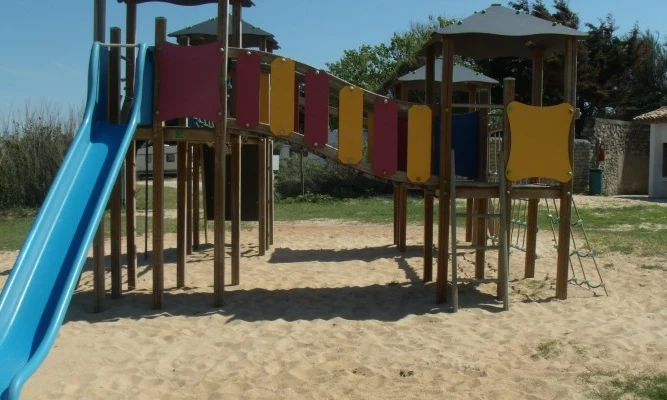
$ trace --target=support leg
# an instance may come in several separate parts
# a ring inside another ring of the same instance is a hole
[[[424,269],[423,276],[424,282],[430,282],[432,279],[433,253],[433,220],[434,200],[434,196],[433,192],[429,190],[425,190],[424,195],[424,219]]]

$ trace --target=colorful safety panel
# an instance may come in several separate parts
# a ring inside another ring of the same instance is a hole
[[[260,78],[260,104],[259,108],[260,118],[260,122],[267,124],[269,123],[270,115],[270,74],[266,73],[261,73]]]
[[[295,103],[295,61],[285,58],[277,58],[271,63],[270,98],[270,131],[276,136],[288,137],[295,129],[294,123]]]
[[[339,93],[339,122],[338,157],[340,162],[344,164],[358,164],[362,159],[362,150],[363,142],[362,138],[363,132],[363,91],[359,88],[355,86],[344,86]]]
[[[259,124],[260,118],[260,88],[261,60],[258,53],[248,51],[239,53],[237,59],[236,77],[235,82],[236,95],[235,114],[237,123],[239,127],[254,128]]]
[[[313,149],[324,148],[328,142],[329,122],[329,76],[324,71],[311,69],[306,73],[305,80],[305,115],[304,132],[305,136],[304,141],[306,146]]]
[[[452,117],[452,148],[456,154],[455,165],[455,175],[472,179],[477,179],[479,175],[479,112],[473,112],[464,114],[454,114]],[[440,116],[434,118],[433,129],[433,148],[432,175],[439,175],[440,152]]]
[[[159,65],[158,72],[159,87],[154,89],[158,91],[156,105],[156,118],[159,122],[176,118],[199,117],[210,120],[219,120],[222,112],[219,89],[220,73],[222,65],[222,55],[220,51],[221,45],[218,41],[199,46],[181,46],[164,41],[157,45],[158,61]]]
[[[407,177],[409,181],[418,183],[430,180],[431,162],[432,113],[431,110],[427,105],[413,105],[408,112],[408,134],[407,157]]]
[[[514,101],[509,103],[506,110],[509,120],[511,130],[509,159],[506,167],[505,176],[511,181],[516,181],[528,178],[542,178],[551,179],[561,182],[569,182],[572,178],[572,166],[569,153],[570,137],[570,131],[574,113],[572,105],[568,103],[544,107],[533,106]]]
[[[372,151],[373,155],[372,170],[376,176],[385,177],[391,176],[396,172],[398,164],[397,156],[398,134],[398,107],[396,101],[388,99],[377,99],[374,105],[374,143]]]
[[[367,162],[373,164],[373,158],[375,138],[375,118],[373,112],[368,112],[367,115]]]

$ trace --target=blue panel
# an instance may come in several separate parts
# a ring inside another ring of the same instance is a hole
[[[452,147],[456,154],[455,173],[454,174],[476,180],[479,175],[479,112],[473,112],[465,114],[454,114],[452,121]],[[440,116],[434,117],[434,125],[433,127],[434,137],[432,171],[434,175],[439,175],[440,151]]]
[[[143,91],[144,95],[141,104],[139,119],[139,125],[144,126],[153,126],[153,104],[154,68],[154,47],[149,47],[146,56],[144,60],[145,64],[143,71],[136,70],[135,74],[137,75],[141,73],[143,76],[143,83],[144,87]],[[138,75],[137,77],[134,79],[138,79]]]

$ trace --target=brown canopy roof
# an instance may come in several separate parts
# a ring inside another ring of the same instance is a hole
[[[455,38],[454,50],[456,54],[477,59],[488,58],[515,57],[532,58],[532,48],[541,47],[545,54],[562,53],[565,47],[565,38],[570,37],[584,38],[588,35],[583,32],[527,14],[512,10],[499,4],[494,4],[484,10],[476,13],[455,24],[440,29],[434,33],[429,45],[435,44],[442,38]]]
[[[667,106],[663,106],[658,109],[640,115],[634,118],[634,120],[639,122],[654,123],[667,123]]]

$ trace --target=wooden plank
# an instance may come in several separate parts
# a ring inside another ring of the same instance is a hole
[[[430,282],[432,279],[433,253],[433,220],[434,198],[433,192],[429,190],[425,190],[424,193],[424,256],[423,279],[424,282]]]
[[[227,127],[227,89],[228,57],[223,57],[222,67],[220,71],[219,90],[219,96],[221,100],[221,114],[216,122],[215,143],[215,163],[214,202],[214,297],[213,301],[215,308],[223,305],[225,278],[225,200]],[[217,39],[222,43],[224,53],[227,54],[228,46],[229,12],[229,4],[227,0],[218,0]]]
[[[294,108],[295,90],[295,64],[293,60],[286,58],[277,58],[271,63],[270,100],[271,107],[270,116],[270,125],[272,134],[279,137],[287,136],[293,131],[295,131],[294,120],[295,106]]]
[[[241,213],[241,150],[242,143],[240,135],[233,135],[231,142],[231,200],[231,236],[231,243],[232,247],[231,258],[232,262],[231,281],[232,285],[240,285],[240,235]]]
[[[121,248],[122,236],[122,182],[123,176],[119,173],[115,181],[111,196],[111,211],[110,228],[111,250],[111,297],[115,299],[120,298],[122,294]],[[120,121],[120,62],[121,60],[120,47],[112,47],[109,49],[108,106],[108,121],[112,124],[118,124]],[[119,27],[112,27],[110,31],[110,41],[117,44],[121,42],[121,32]]]
[[[186,223],[186,255],[192,255],[193,245],[193,196],[192,163],[193,147],[189,142],[186,147],[187,151],[186,156],[186,215],[187,218]]]
[[[126,222],[127,274],[128,290],[134,290],[136,287],[136,269],[137,265],[136,234],[136,142],[133,140],[130,145],[127,153],[125,162],[126,170]],[[126,97],[130,98],[134,98],[135,65],[135,48],[129,45],[125,49],[126,65],[125,63],[126,75]],[[136,43],[136,27],[137,23],[136,12],[137,7],[135,3],[129,2],[126,5],[126,44],[132,44]]]
[[[194,249],[198,249],[200,245],[200,167],[201,156],[200,155],[201,145],[198,144],[194,145],[193,154],[192,172],[193,202],[193,216],[192,227],[193,239],[192,241]]]
[[[430,107],[423,105],[417,105],[410,108],[408,118],[408,135],[407,158],[407,178],[412,182],[425,182],[429,180],[431,176],[431,145],[433,121]]]
[[[306,75],[306,82],[305,105],[304,112],[305,116],[304,129],[304,142],[308,148],[315,149],[325,147],[328,141],[329,125],[329,115],[328,111],[329,103],[329,77],[326,72],[318,70],[310,70]]]
[[[448,297],[446,288],[448,276],[448,253],[450,209],[449,205],[450,195],[447,186],[448,182],[453,176],[450,166],[445,155],[451,154],[452,112],[452,103],[453,89],[452,85],[454,60],[454,39],[442,39],[442,52],[443,64],[441,80],[440,111],[441,117],[440,132],[440,145],[439,186],[439,214],[438,237],[438,256],[436,282],[436,303],[442,303]]]
[[[266,222],[267,218],[266,213],[266,202],[267,198],[266,191],[267,186],[266,183],[266,139],[262,139],[258,146],[258,160],[259,164],[258,173],[258,217],[258,251],[260,256],[264,256],[266,251]]]
[[[395,175],[398,165],[397,155],[398,143],[398,109],[395,101],[387,99],[377,99],[373,114],[373,131],[376,138],[373,148],[372,167],[373,173],[377,176],[385,177]]]
[[[177,230],[176,234],[177,238],[177,288],[181,288],[185,286],[186,241],[187,231],[186,225],[187,223],[187,197],[186,180],[187,142],[178,142],[177,147]]]
[[[361,89],[355,86],[349,86],[340,90],[339,95],[340,107],[338,142],[338,160],[343,164],[356,164],[362,161],[362,154],[363,140],[362,136],[363,130],[363,93]]]

